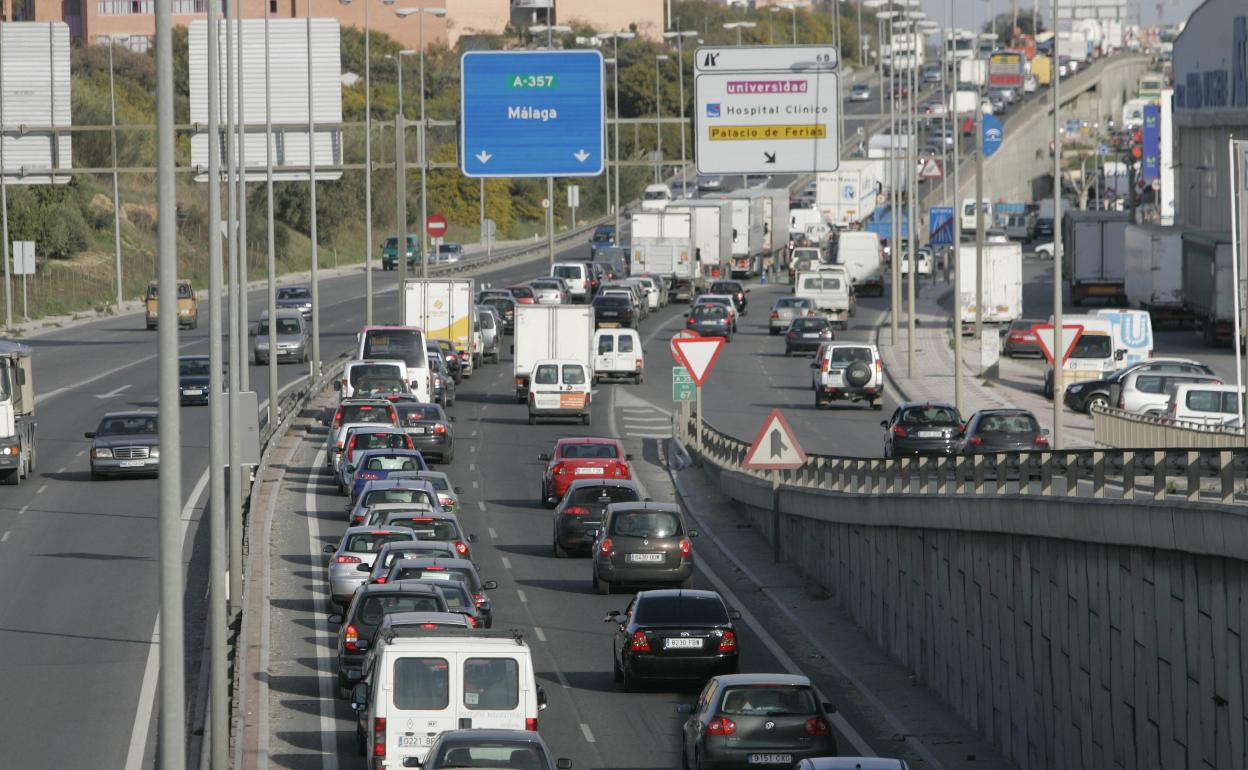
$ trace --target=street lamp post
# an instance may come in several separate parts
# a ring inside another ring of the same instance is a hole
[[[606,140],[604,148],[606,163],[604,163],[604,183],[607,215],[611,215],[614,210],[613,205],[612,188],[611,184],[612,178],[610,147],[610,126],[608,121]],[[617,60],[613,57],[608,58],[604,58],[604,66],[608,66],[613,68],[617,66]],[[606,86],[605,80],[606,74],[604,69],[604,95]],[[600,40],[603,35],[599,35]]]
[[[1063,333],[1063,287],[1061,213],[1061,139],[1059,109],[1060,105],[1060,75],[1058,71],[1060,34],[1057,24],[1059,17],[1059,0],[1052,0],[1054,26],[1052,58],[1053,64],[1052,88],[1053,106],[1053,145],[1054,163],[1053,186],[1054,206],[1053,223],[1053,351],[1064,351]],[[1064,391],[1063,362],[1059,354],[1055,359],[1053,370],[1053,449],[1063,449]]]
[[[116,289],[115,301],[119,308],[123,300],[123,279],[120,232],[120,207],[117,144],[117,130],[113,49],[116,42],[129,40],[129,35],[113,35],[108,39],[110,104],[110,136],[112,163],[113,167],[112,176],[114,219],[114,246]]]
[[[548,257],[552,267],[556,258],[554,242],[554,211],[555,207],[554,192],[554,176],[546,176],[547,188],[546,199],[548,204],[545,208],[545,213]],[[543,24],[530,26],[530,32],[545,32],[547,37],[546,51],[553,51],[553,34],[557,32],[564,34],[572,32],[571,26],[553,24],[551,14],[553,9],[548,7],[546,13],[547,22]]]
[[[231,48],[231,57],[237,56],[237,88],[236,92],[238,121],[235,128],[238,134],[238,157],[235,168],[238,173],[233,183],[237,185],[238,219],[235,225],[237,229],[239,269],[238,302],[230,307],[238,313],[241,333],[237,341],[239,360],[246,360],[248,351],[248,308],[246,300],[249,272],[247,232],[246,153],[245,83],[243,61],[243,0],[235,0],[237,35],[237,52]],[[242,392],[251,391],[249,366],[243,366],[240,370],[240,385]],[[276,340],[275,333],[271,339]]]
[[[657,54],[655,58],[656,66],[655,92],[656,98],[656,149],[655,184],[661,183],[662,177],[663,154],[662,150],[661,113],[661,83],[660,78],[661,62],[667,61],[670,57],[665,54]]]
[[[613,110],[615,125],[613,154],[617,165],[613,177],[615,209],[615,243],[621,243],[621,225],[622,205],[620,195],[620,148],[619,144],[620,132],[619,120],[620,116],[619,105],[619,56],[618,43],[620,39],[633,39],[637,33],[629,32],[600,33],[599,38],[604,40],[608,38],[612,39],[613,49],[613,58],[615,62],[613,77]]]
[[[373,325],[374,312],[372,262],[373,248],[372,195],[371,173],[372,169],[371,144],[371,46],[369,11],[369,0],[363,0],[364,14],[365,69],[365,232],[365,325]],[[353,0],[338,0],[344,6],[348,6]],[[388,5],[393,4],[394,0],[382,0]]]
[[[681,152],[681,170],[682,198],[688,198],[686,159],[685,103],[684,90],[684,79],[683,38],[688,37],[693,37],[697,35],[696,31],[690,30],[686,31],[665,32],[664,37],[668,39],[675,39],[677,43],[677,50],[679,94],[680,126]]]
[[[315,382],[319,377],[321,369],[319,288],[319,259],[317,231],[317,207],[315,117],[313,106],[313,68],[311,0],[307,0],[305,30],[305,36],[307,59],[307,82],[309,150],[309,232],[311,244],[310,275],[310,287],[312,303],[312,364],[310,372],[311,381]],[[270,356],[276,356],[277,350],[270,349]],[[277,319],[270,319],[271,327]],[[271,394],[272,399],[277,394]]]
[[[737,46],[742,46],[742,29],[753,29],[758,25],[754,22],[746,21],[736,21],[722,24],[722,28],[726,30],[736,30]]]
[[[405,49],[392,56],[386,57],[395,61],[398,85],[398,107],[395,119],[395,143],[396,209],[397,239],[396,244],[396,267],[398,274],[398,302],[396,323],[400,324],[404,323],[404,298],[403,287],[406,281],[408,241],[407,234],[406,149],[403,98],[402,57],[412,55],[416,52],[409,49]],[[422,250],[421,256],[423,261],[425,256]]]
[[[955,405],[960,415],[964,413],[962,375],[962,344],[961,293],[962,289],[960,255],[961,231],[960,186],[960,151],[963,140],[958,108],[958,92],[956,72],[952,74],[954,82],[950,107],[954,140],[952,158],[953,170],[952,199],[948,203],[953,212],[953,240],[951,251],[945,258],[946,274],[950,261],[957,260],[953,266],[953,280],[954,288],[952,310],[954,360],[953,376]],[[946,17],[952,25],[952,0],[947,0]],[[946,46],[953,46],[952,34]],[[945,71],[945,77],[949,77],[952,73]],[[953,69],[958,68],[955,60]]]
[[[270,355],[266,365],[269,395],[269,425],[276,425],[279,418],[277,395],[278,391],[276,309],[276,263],[275,240],[274,202],[271,57],[270,12],[266,7],[263,20],[265,63],[265,131],[266,243],[267,301],[270,322],[268,340]]]

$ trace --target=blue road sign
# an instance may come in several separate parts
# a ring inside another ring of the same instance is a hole
[[[1160,109],[1158,105],[1148,103],[1143,111],[1141,176],[1143,180],[1150,182],[1160,178]]]
[[[982,115],[982,144],[985,157],[991,157],[1000,147],[1004,139],[1004,129],[1000,120],[993,115]]]
[[[476,51],[465,53],[461,59],[461,134],[460,163],[463,174],[468,177],[595,176],[602,173],[604,166],[605,105],[602,55],[598,51],[579,50],[571,51]]]
[[[929,245],[952,245],[954,234],[954,207],[932,207],[929,211]]]

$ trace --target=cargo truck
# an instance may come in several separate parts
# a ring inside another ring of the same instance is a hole
[[[660,277],[664,283],[663,287],[669,294],[674,293],[678,284],[687,292],[697,272],[693,239],[693,215],[687,210],[675,211],[670,208],[654,211],[635,211],[631,216],[630,261],[630,274],[637,275],[648,273]]]
[[[835,263],[845,267],[855,292],[860,296],[884,296],[884,282],[882,270],[883,256],[880,237],[876,233],[868,231],[847,231],[840,234],[836,242]]]
[[[427,340],[445,339],[450,341],[460,356],[462,375],[470,378],[477,362],[474,333],[477,323],[473,279],[460,279],[422,280],[416,279],[406,281],[404,299],[404,325],[422,329]]]
[[[885,181],[882,177],[886,170],[886,164],[878,159],[860,159],[856,160],[842,160],[837,171],[818,174],[816,178],[816,208],[832,226],[843,229],[869,218],[876,209],[877,195],[884,189]]]
[[[1231,242],[1229,232],[1186,231],[1182,235],[1182,292],[1185,309],[1192,314],[1206,344],[1229,344],[1234,336],[1234,324],[1235,302]],[[1245,282],[1248,277],[1240,271],[1238,291],[1242,308],[1245,298]]]
[[[594,310],[590,305],[517,305],[512,349],[514,364],[515,399],[520,403],[526,403],[532,369],[537,361],[545,359],[577,360],[592,368],[593,364]]]
[[[1062,216],[1063,264],[1069,280],[1071,304],[1077,306],[1089,299],[1104,299],[1110,304],[1125,305],[1127,301],[1125,286],[1124,235],[1131,216],[1125,213],[1094,211],[1064,211]]]
[[[1037,55],[1030,60],[1031,74],[1033,74],[1039,86],[1046,87],[1052,84],[1053,72],[1052,60],[1049,56],[1043,55]]]
[[[1008,87],[1016,89],[1020,94],[1024,84],[1024,79],[1026,72],[1027,62],[1023,53],[1019,51],[1000,51],[992,55],[989,62],[988,80],[990,86]]]
[[[981,59],[966,59],[958,62],[958,83],[970,83],[982,87],[987,83],[989,72],[988,61]]]
[[[1015,242],[990,242],[983,245],[984,278],[982,319],[986,324],[1007,324],[1022,317],[1022,246]],[[969,243],[959,245],[955,267],[960,271],[961,291],[959,299],[961,330],[963,334],[973,333],[976,316],[977,285],[976,245]]]
[[[1192,317],[1185,307],[1183,299],[1183,229],[1156,225],[1128,224],[1124,234],[1125,289],[1129,305],[1148,311],[1154,323],[1190,321]]]
[[[691,291],[695,294],[702,290],[707,279],[725,277],[730,273],[732,264],[733,226],[732,219],[733,203],[726,199],[682,199],[669,204],[667,211],[677,212],[688,211],[691,217],[694,260],[696,269],[690,284],[683,284],[678,281],[673,293],[675,298],[684,298]]]
[[[33,373],[30,347],[0,339],[0,483],[15,485],[32,474],[35,468],[35,437]]]
[[[729,192],[727,199],[733,201],[733,242],[732,277],[752,277],[760,274],[765,260],[782,250],[787,243],[789,214],[788,209],[788,191],[783,189],[753,188]]]

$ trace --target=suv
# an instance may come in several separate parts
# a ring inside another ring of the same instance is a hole
[[[1101,379],[1074,383],[1066,386],[1064,400],[1066,406],[1076,412],[1088,413],[1092,405],[1098,403],[1103,406],[1109,406],[1117,404],[1122,383],[1126,376],[1137,371],[1185,375],[1200,375],[1215,376],[1214,371],[1208,366],[1195,360],[1173,358],[1169,359],[1151,359],[1123,367]]]
[[[390,236],[384,242],[382,248],[382,271],[396,270],[398,260],[398,236]],[[419,236],[410,234],[406,238],[406,260],[408,268],[412,268],[420,263],[421,253],[421,246]]]
[[[821,345],[812,364],[812,386],[815,396],[815,408],[823,408],[833,400],[844,399],[869,402],[872,408],[882,410],[884,376],[881,356],[875,344],[852,342],[829,342]]]

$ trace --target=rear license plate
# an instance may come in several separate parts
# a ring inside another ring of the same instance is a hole
[[[183,391],[183,395],[192,396],[200,396],[204,394],[204,391],[201,389],[187,389]]]
[[[920,438],[941,438],[943,434],[939,431],[918,431],[916,435]]]
[[[574,475],[603,475],[604,469],[600,467],[579,467],[574,470]]]
[[[396,744],[398,748],[428,747],[432,746],[434,736],[428,736],[398,735]]]
[[[119,466],[123,468],[128,468],[141,467],[146,463],[142,460],[131,460],[127,461],[120,461]]]
[[[819,333],[803,333],[801,338],[808,339],[815,339],[819,337]]]
[[[660,553],[633,553],[628,555],[627,559],[629,562],[642,563],[660,563],[664,561],[664,554]]]
[[[704,641],[700,638],[669,638],[665,640],[664,645],[666,649],[701,649]]]
[[[618,317],[618,312],[605,311],[600,314],[604,317]]]
[[[747,760],[748,764],[792,764],[792,754],[750,754]]]
[[[413,427],[409,432],[414,435],[423,435],[427,433],[428,429],[424,427]]]

